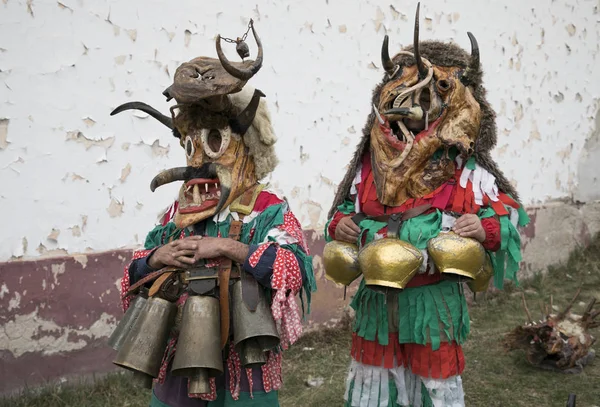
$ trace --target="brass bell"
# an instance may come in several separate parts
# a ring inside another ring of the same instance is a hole
[[[130,305],[125,314],[117,326],[108,340],[108,345],[112,348],[117,351],[120,349],[125,339],[130,332],[135,323],[145,307],[147,300],[147,290],[144,290],[137,295]]]
[[[220,317],[219,300],[214,297],[202,295],[189,296],[184,306],[180,332],[171,372],[175,376],[185,376],[189,378],[190,393],[210,393],[209,378],[218,376],[223,373],[223,361],[220,343]]]
[[[367,286],[378,291],[384,291],[388,289],[404,289],[417,272],[423,261],[423,255],[418,249],[409,243],[395,238],[383,238],[372,242],[365,246],[359,253],[358,260]]]
[[[255,367],[266,363],[266,357],[263,352],[274,349],[279,345],[280,341],[276,326],[262,288],[251,284],[258,284],[253,280],[247,283],[248,286],[242,284],[241,280],[234,283],[232,289],[232,297],[233,339],[236,350],[241,356],[243,367]],[[254,289],[257,291],[258,297],[254,311],[244,302],[243,289]]]
[[[427,250],[435,265],[440,271],[444,275],[459,279],[461,278],[474,279],[477,274],[484,264],[485,258],[485,251],[482,245],[474,239],[462,237],[451,231],[447,232],[442,232],[436,237],[428,241]]]
[[[348,286],[361,275],[361,270],[358,261],[358,248],[356,244],[339,241],[334,240],[326,244],[323,251],[323,263],[325,271],[325,277],[332,282]]]
[[[147,302],[136,322],[123,342],[113,364],[138,373],[138,383],[147,383],[148,377],[157,378],[176,311],[176,305],[161,298],[151,297]],[[144,380],[141,375],[148,375]]]
[[[242,341],[239,347],[238,347],[240,355],[241,365],[245,368],[252,368],[259,367],[267,363],[267,359],[266,354],[262,347],[257,338],[249,338],[249,339]]]
[[[467,284],[472,292],[482,292],[487,291],[490,281],[494,274],[494,271],[489,255],[485,255],[485,261],[484,266],[479,270],[475,276],[474,280],[468,282]]]

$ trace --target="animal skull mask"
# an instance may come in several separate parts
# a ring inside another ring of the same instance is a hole
[[[467,67],[455,66],[438,66],[421,56],[419,46],[419,9],[418,5],[415,20],[413,52],[401,51],[391,60],[388,51],[388,36],[384,38],[382,49],[382,64],[386,72],[386,81],[378,90],[373,108],[376,117],[370,130],[370,147],[374,177],[378,198],[382,204],[389,206],[399,206],[408,199],[421,197],[433,191],[455,174],[455,154],[460,154],[465,160],[474,154],[480,127],[482,114],[480,105],[474,96],[471,77],[479,73],[479,49],[474,36],[468,32],[471,43],[471,57]]]
[[[179,192],[179,204],[175,219],[176,226],[183,228],[210,217],[227,207],[243,193],[272,171],[277,162],[272,148],[275,140],[265,103],[260,99],[265,96],[259,89],[252,90],[243,86],[261,68],[263,52],[262,45],[250,20],[250,25],[259,50],[256,60],[232,64],[223,54],[218,36],[216,42],[218,59],[199,57],[183,64],[176,71],[173,84],[163,92],[168,100],[174,99],[178,103],[171,107],[171,118],[140,102],[127,103],[116,108],[111,115],[130,109],[139,109],[149,114],[171,129],[174,136],[178,138],[186,156],[187,166],[168,169],[158,174],[151,182],[152,191],[162,185],[176,181],[185,181]]]

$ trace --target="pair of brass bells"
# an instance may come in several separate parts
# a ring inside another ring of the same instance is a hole
[[[362,274],[365,280],[366,285],[375,288],[379,287],[395,289],[405,289],[408,283],[417,273],[423,261],[423,254],[411,244],[396,238],[388,237],[371,242],[359,251],[355,244],[337,241],[330,242],[325,246],[323,255],[326,278],[338,284],[349,285]],[[461,237],[453,232],[443,232],[428,242],[427,250],[435,265],[444,276],[451,278],[465,278],[469,280],[469,286],[474,292],[485,291],[493,274],[493,270],[489,258],[481,244],[474,239]]]

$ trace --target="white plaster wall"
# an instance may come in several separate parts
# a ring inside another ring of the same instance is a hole
[[[159,170],[184,163],[183,151],[165,128],[152,119],[130,112],[111,118],[108,113],[121,102],[142,100],[167,113],[169,108],[161,93],[171,82],[172,75],[179,63],[200,55],[215,56],[214,35],[235,37],[243,33],[251,16],[265,47],[264,67],[250,83],[266,92],[279,138],[278,151],[282,162],[272,177],[273,185],[287,196],[304,226],[321,229],[337,183],[341,180],[370,108],[371,89],[382,77],[379,57],[381,41],[386,31],[391,37],[391,52],[411,42],[415,2],[363,0],[248,1],[68,0],[0,0],[0,211],[3,221],[0,230],[0,261],[43,254],[105,250],[139,244],[154,223],[157,213],[174,199],[177,185],[164,187],[151,194],[148,183]],[[499,142],[495,155],[508,177],[516,182],[526,204],[572,195],[578,184],[578,158],[583,155],[585,140],[593,134],[599,94],[600,4],[596,1],[502,1],[430,0],[422,3],[422,39],[450,39],[468,49],[467,30],[478,37],[490,100],[498,114]],[[587,188],[599,188],[594,177],[589,177]],[[232,46],[227,47],[230,58],[237,58]],[[254,56],[254,43],[249,41]]]

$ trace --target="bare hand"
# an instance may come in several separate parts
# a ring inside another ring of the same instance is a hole
[[[156,270],[167,266],[186,268],[195,263],[194,256],[198,248],[198,241],[190,237],[182,239],[175,240],[158,248],[151,256],[148,260],[148,265]]]
[[[336,227],[335,232],[335,236],[336,240],[342,241],[350,243],[356,243],[360,232],[360,228],[356,225],[350,216],[346,216],[341,219]]]
[[[201,236],[193,236],[189,239],[195,239],[197,244],[197,248],[195,252],[193,257],[194,263],[202,259],[209,259],[222,256],[224,247],[226,244],[228,239],[224,238]]]
[[[486,232],[482,226],[481,221],[477,215],[471,214],[466,214],[458,218],[455,223],[453,229],[455,233],[463,237],[471,237],[476,239],[481,243],[483,243],[486,237]]]

